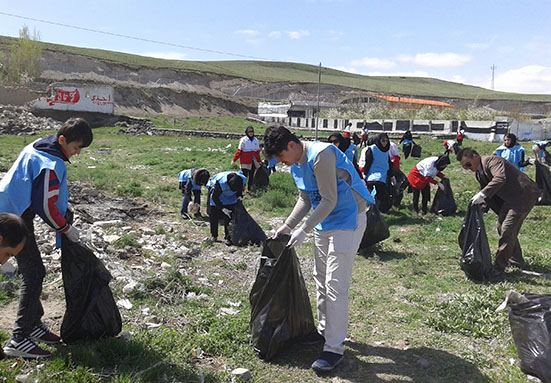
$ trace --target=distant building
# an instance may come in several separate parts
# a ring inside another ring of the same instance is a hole
[[[289,117],[304,118],[309,119],[315,117],[316,110],[318,106],[317,102],[313,101],[290,101],[285,103],[279,102],[259,102],[258,107],[258,114],[260,118],[273,117],[282,118]],[[320,102],[319,106],[320,110],[329,109],[342,109],[348,106],[341,104],[325,103]]]

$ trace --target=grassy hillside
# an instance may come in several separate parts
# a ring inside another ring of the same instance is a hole
[[[181,70],[190,70],[204,72],[209,72],[267,82],[289,82],[316,83],[318,79],[318,67],[314,65],[284,62],[238,60],[240,61],[203,61],[171,60],[159,59],[106,50],[83,48],[47,43],[43,43],[44,49],[82,55],[134,67],[167,68]],[[322,83],[350,87],[368,91],[407,95],[454,98],[551,102],[551,95],[533,95],[492,91],[478,87],[430,78],[391,76],[367,76],[349,73],[327,68],[322,68]],[[0,50],[9,45],[13,38],[0,35]]]

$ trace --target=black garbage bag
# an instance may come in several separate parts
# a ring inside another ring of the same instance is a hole
[[[551,166],[551,154],[549,153],[545,150],[544,153],[544,160],[545,164],[546,164],[550,166]]]
[[[458,237],[458,244],[462,251],[460,262],[461,268],[469,279],[476,281],[483,281],[487,280],[492,269],[492,260],[489,246],[483,219],[483,213],[480,205],[473,205],[469,203],[466,215],[463,222],[461,231]]]
[[[540,161],[535,161],[536,172],[535,173],[535,181],[538,186],[542,191],[541,199],[535,204],[539,205],[551,205],[551,173],[547,167],[539,162]]]
[[[261,359],[270,360],[288,345],[295,341],[308,336],[316,330],[308,293],[295,250],[286,246],[290,236],[281,236],[280,238],[267,240],[264,245],[260,266],[249,297],[251,308],[250,328],[253,346]]]
[[[407,159],[411,153],[412,145],[411,143],[406,143],[402,145],[402,149],[404,154],[405,159]]]
[[[412,148],[411,151],[411,156],[415,158],[421,158],[422,149],[421,146],[414,143]]]
[[[534,376],[538,378],[544,383],[551,383],[551,295],[529,294],[521,294],[514,292],[508,294],[509,321],[513,338],[520,361],[520,369],[526,374]],[[515,299],[510,295],[516,295]]]
[[[354,132],[352,136],[352,141],[354,145],[359,145],[361,141],[361,139],[358,135],[358,134]]]
[[[457,207],[451,187],[450,182],[448,178],[444,178],[441,182],[444,186],[444,190],[438,189],[435,195],[432,206],[430,211],[435,214],[439,214],[443,216],[450,216],[456,213]]]
[[[255,187],[262,188],[267,187],[269,184],[269,176],[268,172],[267,167],[265,164],[261,164],[256,170],[254,175],[253,184]]]
[[[393,166],[390,173],[390,177],[387,178],[387,185],[392,203],[392,206],[399,207],[403,198],[403,194],[404,190],[408,187],[409,183],[405,174],[400,170]]]
[[[232,244],[238,246],[245,246],[249,244],[259,244],[266,240],[266,236],[263,230],[249,214],[244,207],[241,202],[238,202],[233,210],[229,224],[229,234]]]
[[[118,335],[122,328],[122,320],[111,291],[108,285],[112,277],[101,261],[87,248],[79,243],[72,242],[62,235],[61,256],[62,277],[66,301],[66,309],[61,327],[61,337],[65,343],[71,344],[81,340],[95,340],[105,337],[112,337]]]
[[[360,244],[360,250],[371,246],[388,238],[389,238],[390,234],[388,225],[376,205],[368,205],[367,214],[367,225]]]

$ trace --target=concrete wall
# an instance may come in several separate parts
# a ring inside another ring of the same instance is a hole
[[[388,132],[387,133],[400,135],[408,129],[419,135],[452,136],[460,129],[464,129],[467,137],[474,140],[498,142],[503,141],[504,135],[509,131],[517,135],[521,141],[551,139],[551,121],[539,123],[527,123],[509,119],[496,119],[496,121],[472,121],[438,120],[380,120],[365,120],[370,133]],[[361,134],[364,123],[361,119],[346,120],[342,119],[320,119],[318,130],[331,132],[343,130],[348,122],[352,122],[352,131]],[[260,117],[269,124],[281,124],[286,126],[304,129],[315,129],[315,119],[280,117]]]
[[[110,86],[72,86],[64,85],[54,87],[52,94],[48,97],[43,97],[33,103],[33,108],[47,110],[75,111],[84,112],[93,112],[109,114],[114,114],[114,89]]]

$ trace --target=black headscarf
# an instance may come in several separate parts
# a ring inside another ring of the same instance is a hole
[[[450,164],[450,162],[449,155],[445,154],[439,155],[435,163],[437,170],[442,171],[446,166]]]
[[[328,139],[328,142],[331,142],[331,138],[334,137],[336,137],[338,139],[339,143],[338,147],[344,154],[349,147],[351,143],[350,144],[350,139],[344,137],[342,134],[338,133],[334,133],[330,135]]]
[[[376,139],[375,146],[376,144],[377,148],[383,152],[387,152],[390,148],[390,141],[388,135],[385,133],[381,133]],[[388,141],[386,147],[383,147],[381,141],[383,139],[389,140]]]
[[[254,128],[252,126],[248,126],[245,131],[245,135],[252,141],[253,140],[255,136],[254,135]],[[248,134],[248,133],[251,129],[253,131],[253,135],[251,138]]]

